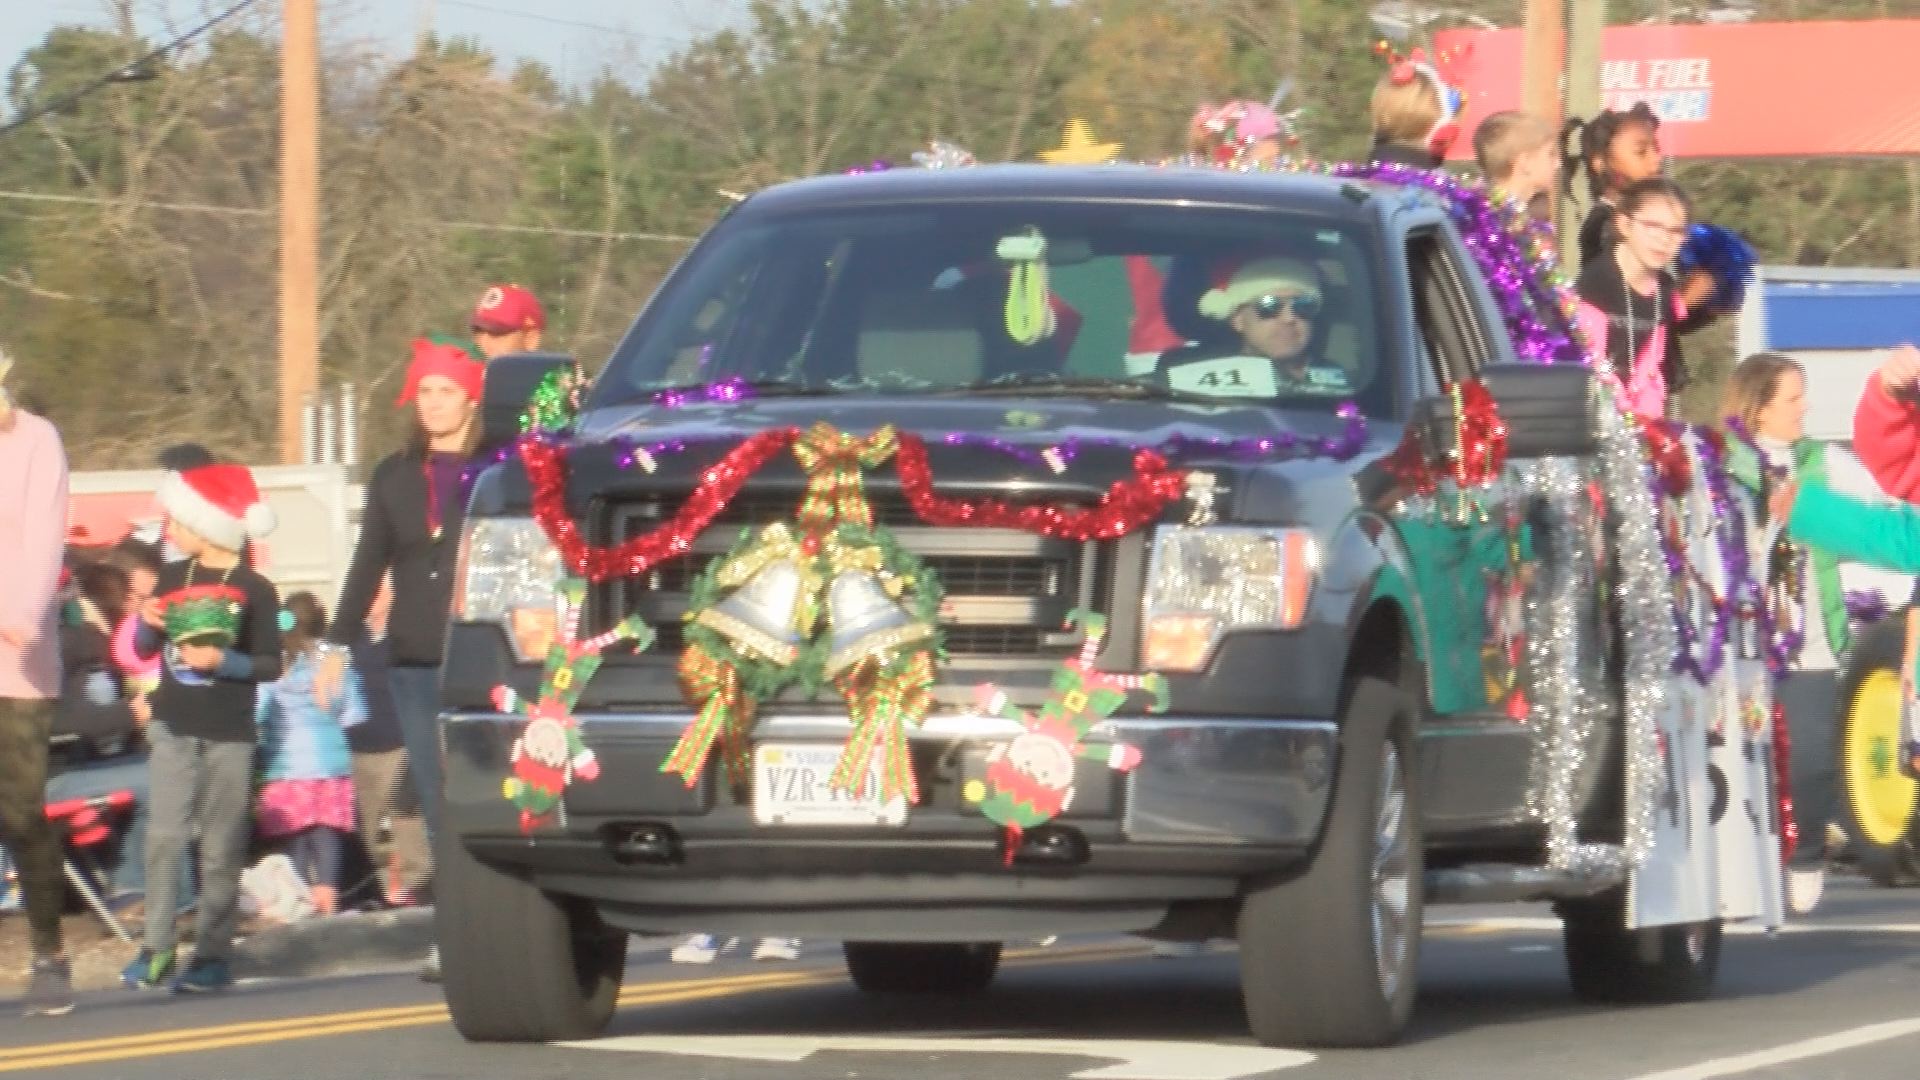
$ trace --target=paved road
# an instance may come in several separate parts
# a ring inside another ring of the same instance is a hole
[[[1729,939],[1718,999],[1698,1005],[1628,1010],[1600,1010],[1576,1004],[1568,993],[1554,925],[1537,909],[1437,908],[1427,934],[1419,1012],[1404,1045],[1383,1051],[1310,1054],[1257,1048],[1242,1033],[1232,953],[1156,961],[1127,939],[1065,941],[1048,950],[1019,949],[991,993],[970,1001],[880,1001],[852,991],[830,946],[811,947],[794,965],[725,960],[706,970],[665,965],[658,950],[635,950],[620,1014],[607,1038],[577,1047],[473,1047],[456,1037],[431,989],[402,973],[251,984],[213,1000],[118,993],[86,997],[80,1011],[62,1021],[0,1020],[0,1071],[56,1080],[251,1078],[349,1080],[383,1077],[522,1080],[645,1076],[662,1080],[779,1080],[913,1076],[944,1080],[990,1075],[1007,1080],[1230,1080],[1235,1077],[1616,1080],[1701,1080],[1728,1077],[1910,1079],[1920,1075],[1920,892],[1896,893],[1842,881],[1819,916],[1772,941],[1745,934]]]

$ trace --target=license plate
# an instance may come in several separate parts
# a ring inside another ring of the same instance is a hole
[[[907,820],[907,807],[903,796],[882,802],[880,772],[877,759],[870,763],[861,791],[852,794],[836,789],[828,782],[842,751],[838,744],[760,744],[755,747],[753,802],[754,817],[757,824],[775,826],[900,826]]]

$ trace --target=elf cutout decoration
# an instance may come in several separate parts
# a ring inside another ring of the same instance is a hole
[[[1130,772],[1141,762],[1140,750],[1123,742],[1089,746],[1086,740],[1092,729],[1116,712],[1131,692],[1142,689],[1156,696],[1150,711],[1161,712],[1168,708],[1167,685],[1161,675],[1120,676],[1094,670],[1093,664],[1106,631],[1105,617],[1077,610],[1068,614],[1067,626],[1080,626],[1087,636],[1077,657],[1067,660],[1054,676],[1051,696],[1036,714],[1010,705],[1004,693],[989,684],[978,687],[976,697],[983,710],[1021,722],[1025,731],[990,751],[985,779],[969,781],[963,796],[1006,831],[1005,856],[1010,863],[1024,831],[1046,823],[1069,808],[1074,792],[1076,761],[1081,758],[1104,763],[1117,772]]]
[[[594,753],[585,744],[572,711],[582,691],[602,663],[602,650],[622,640],[633,640],[635,652],[643,651],[653,643],[653,631],[635,614],[608,631],[585,641],[576,639],[585,595],[585,581],[569,577],[558,585],[559,636],[548,651],[539,698],[527,703],[507,684],[494,687],[494,705],[502,712],[520,712],[529,718],[510,754],[511,775],[503,782],[503,794],[520,809],[519,825],[524,834],[551,823],[566,826],[564,792],[575,780],[593,781],[600,770]]]

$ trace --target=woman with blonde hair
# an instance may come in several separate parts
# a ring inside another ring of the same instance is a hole
[[[1730,475],[1753,495],[1753,504],[1763,514],[1761,556],[1754,569],[1776,610],[1776,634],[1784,635],[1790,669],[1776,685],[1775,694],[1784,709],[1790,740],[1790,784],[1802,838],[1789,864],[1789,900],[1798,912],[1812,909],[1823,883],[1826,830],[1839,814],[1839,784],[1836,742],[1839,668],[1853,640],[1835,553],[1786,528],[1789,509],[1801,486],[1829,488],[1828,446],[1805,435],[1806,379],[1801,363],[1780,353],[1763,352],[1748,357],[1730,374],[1723,395]]]

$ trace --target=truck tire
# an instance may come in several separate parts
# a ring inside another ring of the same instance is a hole
[[[436,892],[435,925],[443,972],[443,990],[455,1028],[470,1042],[545,1042],[595,1037],[605,1029],[615,1009],[625,965],[627,933],[607,927],[590,905],[549,895],[524,878],[497,869],[476,858],[457,837],[443,832],[435,848]]]
[[[1920,832],[1920,786],[1899,770],[1901,688],[1899,670],[1903,647],[1904,609],[1863,633],[1841,675],[1838,767],[1844,811],[1841,816],[1851,858],[1863,876],[1885,887],[1920,885],[1920,853],[1916,853],[1916,834]],[[1801,843],[1822,843],[1824,838],[1802,830]]]
[[[843,951],[847,969],[856,987],[869,994],[973,995],[984,991],[996,976],[1001,954],[1001,943],[899,943],[845,942]]]
[[[1423,901],[1419,802],[1411,765],[1414,704],[1392,683],[1363,677],[1353,684],[1341,716],[1339,756],[1330,810],[1318,849],[1303,873],[1249,884],[1238,919],[1244,1013],[1255,1038],[1269,1046],[1372,1047],[1393,1042],[1408,1020],[1415,999]]]
[[[1635,930],[1626,928],[1623,902],[1617,898],[1598,902],[1570,902],[1560,906],[1565,954],[1574,995],[1584,1001],[1612,1004],[1658,1004],[1700,1001],[1711,995],[1717,976],[1722,940],[1722,924],[1719,920]]]

